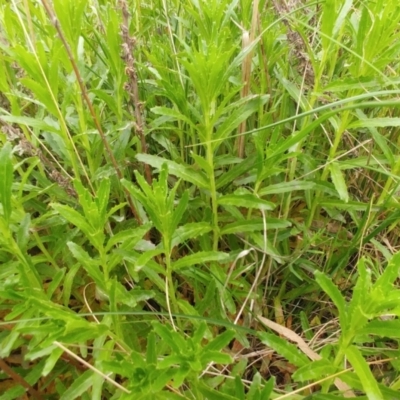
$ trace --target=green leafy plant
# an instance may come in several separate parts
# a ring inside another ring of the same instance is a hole
[[[26,393],[32,398],[91,399],[153,398],[222,399],[332,399],[354,396],[371,399],[394,399],[400,386],[398,355],[398,269],[399,105],[399,6],[396,2],[336,0],[325,1],[205,0],[116,1],[12,0],[0,3],[0,339],[0,399],[18,399]]]

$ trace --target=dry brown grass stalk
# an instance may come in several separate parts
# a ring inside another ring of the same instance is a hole
[[[257,28],[258,24],[259,8],[259,0],[254,0],[253,5],[253,9],[251,26],[250,31],[244,30],[242,36],[242,50],[251,45],[254,41]],[[241,90],[241,98],[244,98],[249,95],[250,89],[250,81],[253,51],[250,51],[246,56],[243,61],[242,66],[242,82],[243,86]],[[239,125],[238,134],[237,145],[238,157],[243,158],[245,151],[244,145],[245,143],[244,138],[244,134],[246,131],[246,120]]]
[[[130,15],[127,4],[125,0],[120,0],[120,7],[122,11],[123,21],[121,27],[123,56],[122,57],[126,65],[125,71],[127,78],[125,85],[125,88],[130,98],[130,104],[135,116],[135,130],[141,144],[141,151],[145,154],[147,154],[147,145],[144,130],[144,123],[142,115],[142,104],[139,96],[138,79],[135,62],[134,53],[134,49],[136,42],[135,38],[130,35],[129,30],[129,21]],[[145,175],[147,181],[150,185],[152,181],[152,175],[150,167],[148,164],[144,163]]]
[[[73,69],[84,100],[92,117],[94,123],[103,143],[107,153],[115,170],[119,180],[123,179],[123,174],[116,160],[97,116],[85,85],[70,47],[62,31],[60,23],[55,13],[52,9],[47,0],[41,0],[47,14],[55,28],[61,41],[67,53],[70,62]],[[138,213],[128,190],[124,188],[124,192],[129,205],[132,212],[139,225],[143,224]]]

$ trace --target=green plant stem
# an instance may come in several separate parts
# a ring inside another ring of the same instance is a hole
[[[172,272],[171,261],[170,251],[169,251],[165,254],[166,258],[166,276],[168,283],[168,294],[171,301],[170,301],[172,308],[171,312],[178,314],[179,312],[179,308],[176,295],[175,292],[175,288],[173,282]],[[178,318],[177,322],[179,326],[180,322]]]
[[[209,140],[207,143],[207,160],[210,167],[211,173],[209,177],[210,181],[210,190],[212,211],[213,217],[212,216],[213,234],[213,250],[216,251],[218,250],[219,234],[218,210],[216,185],[215,180],[214,169],[213,150],[212,145]]]

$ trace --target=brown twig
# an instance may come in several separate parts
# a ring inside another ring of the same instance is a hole
[[[84,100],[89,110],[96,128],[99,133],[108,155],[119,179],[123,179],[123,175],[121,169],[120,169],[108,142],[98,119],[91,101],[75,60],[70,47],[62,31],[61,26],[57,17],[46,0],[42,0],[42,3],[52,23],[57,31],[59,37],[62,42],[72,66]],[[132,213],[140,226],[142,222],[128,190],[123,188],[125,194]]]
[[[8,365],[1,357],[0,360],[0,369],[7,375],[15,382],[20,385],[24,387],[33,398],[39,400],[44,400],[44,399],[41,394],[30,385],[24,378],[19,375],[10,367]]]
[[[142,116],[142,104],[140,101],[139,95],[138,80],[135,63],[135,59],[133,54],[136,41],[134,37],[130,36],[129,31],[129,20],[130,14],[125,0],[120,0],[120,6],[122,13],[123,21],[121,25],[122,41],[123,41],[122,45],[123,53],[122,57],[126,65],[125,72],[127,76],[127,81],[124,88],[126,89],[131,101],[131,105],[134,110],[135,120],[135,127],[136,133],[139,138],[141,145],[141,151],[145,154],[147,154],[147,145],[144,133],[144,124]],[[152,179],[152,175],[150,167],[148,164],[144,163],[145,175],[147,183],[151,185]]]

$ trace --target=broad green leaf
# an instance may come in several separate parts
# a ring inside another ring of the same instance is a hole
[[[229,195],[222,196],[218,198],[218,203],[221,205],[225,205],[241,207],[248,208],[255,208],[263,210],[271,210],[275,208],[275,204],[268,201],[262,199],[252,194],[233,194]]]
[[[230,258],[229,254],[221,252],[213,251],[202,251],[183,257],[176,261],[172,263],[172,269],[176,271],[176,270],[198,264],[202,264],[208,262],[214,261],[215,262],[226,263]]]
[[[206,178],[205,174],[195,170],[194,168],[188,167],[170,160],[160,157],[152,155],[144,154],[137,154],[136,156],[137,160],[141,162],[146,163],[155,168],[161,169],[162,166],[165,162],[168,166],[168,170],[171,175],[174,175],[201,188],[206,189],[209,187],[208,179]]]
[[[346,181],[345,180],[342,172],[337,162],[333,162],[329,165],[332,181],[339,195],[340,199],[344,201],[346,204],[349,200],[349,195],[347,189]]]
[[[371,371],[369,366],[363,357],[360,351],[354,345],[350,345],[345,352],[348,359],[354,369],[360,380],[362,384],[364,390],[369,400],[384,400],[383,396],[378,386],[378,384],[374,376]]]
[[[0,149],[0,200],[3,210],[3,214],[7,225],[10,220],[12,209],[11,200],[12,194],[13,168],[11,157],[11,153],[12,147],[9,141]]]
[[[339,290],[326,275],[319,271],[314,271],[317,282],[324,291],[331,299],[333,301],[339,312],[339,318],[341,327],[344,332],[346,331],[349,323],[347,313],[347,309],[345,301],[342,295]]]
[[[293,364],[298,367],[302,367],[310,364],[310,360],[302,353],[300,351],[297,347],[286,340],[277,336],[276,335],[262,332],[261,331],[258,335],[262,343],[273,349],[280,355],[284,357]]]

